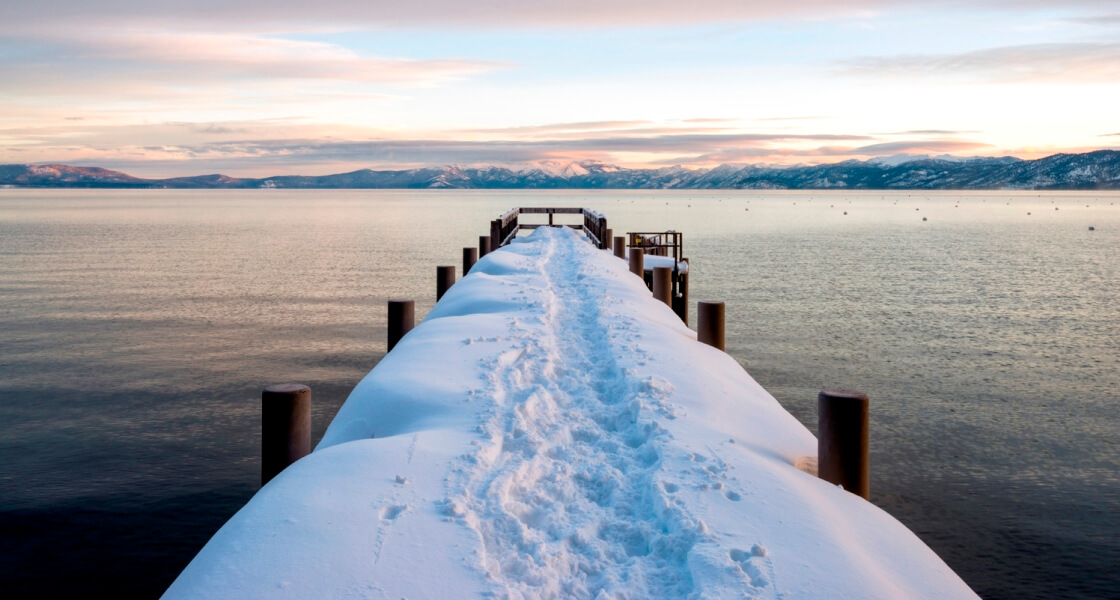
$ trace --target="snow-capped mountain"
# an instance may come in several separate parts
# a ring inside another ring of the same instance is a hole
[[[473,167],[456,165],[405,170],[362,170],[326,176],[281,176],[265,178],[239,178],[217,175],[156,179],[143,179],[100,168],[59,165],[0,165],[0,185],[26,187],[265,188],[356,188],[539,189],[1001,189],[1120,189],[1120,150],[1103,150],[1080,154],[1059,154],[1036,160],[1023,160],[1011,157],[896,156],[812,166],[777,167],[766,165],[723,165],[710,169],[689,169],[678,165],[654,169],[630,169],[595,161],[544,161],[512,167],[494,166]]]

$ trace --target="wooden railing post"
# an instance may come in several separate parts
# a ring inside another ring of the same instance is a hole
[[[491,240],[490,236],[479,236],[479,258],[483,257],[491,251]]]
[[[818,394],[818,472],[820,478],[834,484],[840,485],[846,490],[867,499],[869,498],[869,398],[864,392],[836,389],[825,389]]]
[[[495,250],[501,247],[503,244],[502,228],[500,219],[496,219],[491,222],[491,250]]]
[[[265,485],[273,478],[290,465],[311,452],[311,391],[308,386],[300,384],[277,384],[265,388],[262,393],[262,457],[261,486]]]
[[[626,245],[624,236],[615,236],[613,239],[614,255],[621,259],[626,259]]]
[[[436,289],[436,300],[439,301],[447,291],[455,282],[455,265],[447,265],[445,266],[437,266]]]
[[[413,300],[391,299],[388,303],[388,321],[387,352],[392,350],[399,341],[414,327],[415,317],[415,308]]]
[[[699,301],[697,308],[697,339],[701,342],[725,351],[725,306],[723,302],[713,302]]]

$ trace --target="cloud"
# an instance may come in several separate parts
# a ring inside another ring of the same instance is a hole
[[[843,146],[787,147],[764,146],[728,149],[697,155],[672,157],[650,161],[650,164],[669,165],[677,164],[698,165],[711,165],[748,162],[766,162],[782,164],[789,164],[797,160],[812,162],[817,162],[811,159],[834,159],[838,157],[867,158],[889,154],[920,152],[926,153],[931,152],[967,152],[991,146],[988,144],[957,140],[916,140],[882,143],[852,147]]]
[[[1069,21],[1080,24],[1100,26],[1111,27],[1120,25],[1120,14],[1106,14],[1104,15],[1097,15],[1085,17],[1080,17],[1069,19]]]
[[[931,129],[926,129],[924,130],[912,130],[897,132],[878,133],[874,135],[885,135],[894,136],[898,135],[902,136],[913,135],[952,135],[973,134],[980,133],[979,131],[971,130],[953,130]]]
[[[683,119],[682,122],[689,123],[727,123],[739,121],[739,119],[735,118],[692,118],[688,119]]]
[[[990,146],[984,143],[955,140],[914,140],[908,141],[888,142],[863,146],[844,151],[843,154],[862,155],[873,155],[885,153],[938,152],[968,151]]]
[[[164,31],[141,33],[124,31],[109,35],[90,32],[74,35],[56,35],[39,40],[25,60],[0,62],[0,72],[7,81],[56,82],[73,77],[84,78],[91,73],[110,82],[141,79],[148,84],[172,83],[179,87],[186,83],[233,81],[244,83],[255,81],[311,80],[408,85],[430,85],[509,67],[509,63],[458,58],[422,59],[364,56],[336,44],[249,34]]]
[[[815,120],[820,120],[825,119],[828,117],[820,116],[793,116],[789,117],[771,117],[755,119],[758,121],[768,122],[781,121],[792,121]]]
[[[1118,133],[1101,134],[1100,138],[1101,137],[1107,137],[1116,136],[1120,136],[1120,132],[1116,132]]]
[[[501,128],[479,129],[466,130],[465,133],[508,134],[535,134],[559,132],[582,132],[602,130],[623,130],[635,127],[648,125],[654,122],[646,120],[632,120],[626,121],[614,120],[612,121],[601,121],[579,122],[526,126],[517,126]]]
[[[757,162],[761,159],[773,159],[779,156],[783,158],[813,154],[812,150],[785,148],[759,147],[726,149],[697,155],[677,156],[654,160],[648,163],[654,165],[709,165],[730,164],[746,162]]]
[[[184,127],[193,132],[214,135],[222,135],[237,134],[242,135],[250,133],[250,129],[246,127],[236,127],[224,124],[214,123],[171,122],[167,125],[179,126]]]
[[[322,0],[311,3],[301,0],[192,0],[187,8],[181,0],[40,0],[36,2],[14,1],[0,3],[0,32],[77,25],[110,24],[116,27],[135,24],[154,26],[169,22],[210,29],[240,28],[251,22],[259,27],[285,31],[322,29],[417,28],[489,29],[515,27],[544,28],[605,28],[730,23],[780,19],[817,20],[844,17],[864,17],[892,10],[920,8],[944,9],[945,3],[934,0],[784,0],[695,0],[691,2],[649,2],[645,0],[568,0],[564,2],[512,0],[409,0]],[[1010,13],[1052,9],[1052,2],[1039,1],[973,0],[969,7]],[[1101,11],[1117,4],[1116,0],[1065,0],[1061,8]]]
[[[1071,83],[1114,83],[1120,80],[1120,43],[1046,43],[992,48],[955,54],[907,55],[859,58],[837,62],[840,73],[872,77],[933,76],[967,77],[1007,83],[1012,82],[1057,81]]]
[[[28,146],[37,152],[34,161],[94,163],[114,168],[128,168],[139,173],[178,174],[215,170],[237,175],[249,170],[258,175],[269,170],[305,172],[316,165],[329,165],[328,171],[339,166],[395,168],[448,164],[517,164],[549,159],[580,160],[591,158],[619,163],[624,155],[664,156],[690,153],[733,156],[773,154],[767,146],[775,142],[832,141],[854,141],[872,139],[865,136],[833,134],[759,134],[745,133],[712,135],[684,134],[637,136],[588,137],[579,139],[500,140],[405,139],[338,140],[315,138],[207,140],[214,133],[253,125],[167,123],[147,128],[142,135],[130,134],[133,139],[142,137],[148,143],[112,144],[113,136],[105,134],[93,136],[99,143],[87,146],[41,132],[36,144]],[[175,144],[163,142],[171,129],[187,130],[193,134],[192,142]],[[0,137],[14,134],[12,130],[0,131]]]
[[[242,152],[247,151],[266,154],[282,153],[287,155],[303,152],[333,158],[362,155],[383,158],[408,156],[412,161],[428,155],[455,156],[455,162],[520,162],[545,158],[558,153],[609,152],[673,152],[704,151],[741,145],[757,145],[765,142],[799,140],[867,140],[868,136],[827,134],[758,134],[742,133],[710,135],[688,134],[673,134],[650,136],[618,136],[603,138],[528,140],[502,140],[482,141],[429,139],[421,140],[324,141],[306,140],[282,140],[225,142],[199,147],[200,151]]]
[[[644,0],[569,0],[565,2],[529,2],[522,0],[478,0],[471,2],[456,0],[327,0],[311,3],[300,0],[239,1],[219,0],[192,0],[188,9],[178,0],[42,0],[38,2],[6,2],[0,5],[0,31],[17,31],[23,26],[89,22],[154,24],[171,21],[221,28],[231,23],[299,24],[306,28],[315,24],[332,24],[339,27],[460,27],[471,28],[524,27],[608,27],[718,23],[780,18],[819,18],[830,16],[859,14],[863,12],[918,3],[929,5],[933,1],[895,0],[850,0],[841,4],[825,0],[789,0],[782,2],[767,0],[697,0],[689,3],[651,2]]]

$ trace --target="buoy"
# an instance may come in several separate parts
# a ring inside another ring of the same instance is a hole
[[[929,220],[925,217],[923,217],[923,221],[926,221]]]
[[[845,211],[842,213],[845,215],[849,214]]]

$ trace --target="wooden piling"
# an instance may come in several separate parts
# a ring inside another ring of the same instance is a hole
[[[681,319],[686,326],[689,324],[688,312],[689,304],[689,275],[688,271],[678,272],[677,279],[677,292],[672,301],[672,306],[674,311]],[[687,258],[681,260],[687,264]]]
[[[492,250],[491,245],[491,240],[490,236],[479,236],[479,259],[487,254]]]
[[[290,465],[311,452],[311,392],[308,386],[300,384],[277,384],[265,388],[262,393],[262,455],[261,486],[265,485],[273,478]]]
[[[625,236],[615,236],[613,239],[613,247],[615,256],[621,259],[626,259],[626,249]]]
[[[455,277],[456,273],[454,265],[446,265],[442,266],[437,266],[436,287],[436,300],[439,301],[447,291],[455,282]]]
[[[834,484],[841,485],[846,490],[867,499],[869,498],[869,398],[864,392],[839,389],[825,389],[818,394],[818,473],[820,478]]]
[[[698,341],[725,351],[725,306],[723,302],[717,302],[699,301],[697,307],[697,331]]]
[[[504,240],[502,234],[502,223],[500,219],[491,220],[491,231],[490,235],[491,239],[491,251],[498,249],[503,245]]]
[[[469,272],[478,259],[478,248],[468,247],[463,247],[463,253],[462,276],[465,277]]]
[[[630,271],[640,277],[644,277],[644,254],[642,248],[630,248],[629,253],[629,263]]]
[[[387,351],[391,351],[400,340],[414,327],[415,317],[415,308],[413,300],[391,299],[388,303],[388,324]]]
[[[606,228],[602,238],[603,246],[606,249],[613,249],[613,229],[609,228]]]
[[[654,267],[652,276],[653,280],[653,297],[672,308],[672,285],[673,269],[666,267]]]

